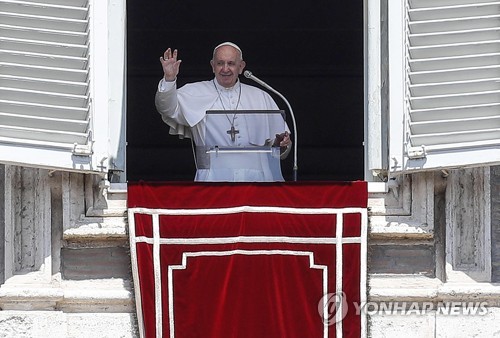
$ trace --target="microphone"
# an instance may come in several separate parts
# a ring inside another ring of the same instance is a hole
[[[290,104],[286,98],[280,93],[265,82],[253,75],[252,71],[244,70],[244,76],[256,82],[267,89],[279,96],[286,104],[291,114],[293,124],[294,144],[294,151],[293,174],[293,180],[297,182],[297,173],[298,169],[297,160],[297,130],[295,118],[292,108]]]

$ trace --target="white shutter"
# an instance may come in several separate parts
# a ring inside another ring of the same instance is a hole
[[[392,171],[400,171],[488,164],[500,162],[500,1],[448,0],[409,0],[399,5],[389,0],[389,70],[392,74],[390,88],[391,147]],[[402,30],[400,37],[396,30]]]
[[[34,0],[28,1],[0,0],[0,162],[82,170],[100,170],[92,160],[93,146],[91,122],[89,60],[89,5],[87,0]]]

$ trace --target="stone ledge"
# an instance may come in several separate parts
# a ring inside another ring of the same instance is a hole
[[[63,239],[68,240],[100,239],[108,239],[112,238],[117,239],[128,239],[127,226],[127,217],[107,217],[103,218],[99,217],[86,217],[77,222],[63,232]]]
[[[3,310],[62,310],[66,312],[112,312],[129,313],[134,312],[134,295],[132,289],[132,282],[128,280],[118,279],[105,279],[101,280],[67,281],[45,285],[29,284],[18,284],[14,285],[4,284],[0,289],[0,308]]]
[[[89,217],[126,217],[127,215],[128,210],[126,206],[126,201],[124,201],[123,206],[100,208],[89,207],[85,214]]]
[[[421,300],[430,301],[437,297],[437,289],[441,283],[438,279],[419,276],[405,276],[405,277],[385,275],[386,276],[369,276],[369,288],[368,299],[371,301],[423,301]]]
[[[392,239],[397,238],[402,239],[406,238],[411,239],[430,239],[434,237],[434,232],[432,227],[428,224],[414,220],[408,220],[399,222],[397,221],[391,221],[389,217],[381,216],[369,216],[369,238],[390,238]]]
[[[20,311],[13,310],[9,311],[0,311],[0,337],[26,337],[49,338],[61,337],[74,338],[86,338],[90,337],[109,338],[135,338],[139,337],[136,316],[131,313],[69,313],[57,310],[53,311]]]
[[[485,301],[491,306],[500,306],[500,284],[479,282],[475,283],[444,283],[438,279],[421,276],[370,276],[369,281],[369,290],[368,299],[375,302],[390,301],[416,301],[437,302],[476,301]]]
[[[486,314],[463,314],[454,312],[438,311],[426,311],[415,314],[391,314],[386,313],[382,310],[369,315],[369,337],[375,338],[382,337],[440,337],[444,338],[467,337],[498,337],[500,332],[498,321],[500,314],[500,308],[496,307],[488,307]]]

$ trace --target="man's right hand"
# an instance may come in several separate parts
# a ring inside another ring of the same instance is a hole
[[[164,53],[162,57],[160,57],[160,62],[161,62],[164,74],[164,79],[167,81],[174,81],[179,73],[180,64],[183,60],[177,60],[177,56],[178,52],[176,49],[172,51],[169,47]]]

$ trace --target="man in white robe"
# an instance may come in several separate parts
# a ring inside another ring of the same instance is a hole
[[[213,80],[187,84],[177,90],[176,81],[181,62],[177,57],[178,51],[168,48],[160,59],[164,74],[159,83],[155,99],[156,106],[163,119],[170,127],[170,134],[192,138],[196,146],[198,155],[195,159],[197,166],[195,181],[283,181],[278,161],[272,161],[272,154],[243,154],[227,155],[228,161],[210,161],[206,151],[206,143],[207,111],[232,111],[227,114],[220,113],[217,119],[220,123],[215,130],[218,146],[240,148],[244,147],[272,145],[279,148],[277,156],[284,159],[291,149],[291,141],[288,128],[282,119],[273,116],[263,121],[261,116],[243,115],[231,112],[237,110],[278,110],[279,108],[269,94],[258,88],[241,83],[239,77],[245,66],[241,50],[237,45],[226,41],[214,49],[213,57],[210,63],[215,76]],[[214,132],[213,125],[209,131]]]

